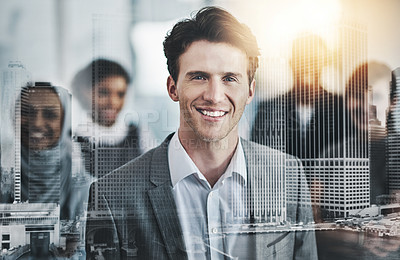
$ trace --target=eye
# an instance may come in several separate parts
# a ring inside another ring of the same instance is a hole
[[[21,120],[26,122],[30,120],[34,120],[36,118],[37,114],[37,109],[33,106],[28,104],[27,109],[22,109],[21,114]]]
[[[205,80],[206,78],[205,77],[200,75],[195,75],[197,76],[193,76],[192,79],[193,80]]]
[[[109,89],[103,88],[99,88],[98,93],[98,95],[102,97],[107,96],[110,94],[108,90]]]
[[[228,76],[223,79],[223,80],[227,82],[235,82],[238,80],[234,77],[232,76]]]
[[[58,115],[57,110],[56,112],[54,108],[45,108],[47,109],[43,109],[43,117],[47,119],[54,119],[58,118]]]
[[[125,92],[121,91],[122,92],[118,92],[118,96],[120,99],[124,98],[125,94]]]
[[[30,105],[29,104],[27,112],[29,112],[25,114],[29,114],[29,116],[35,117],[37,115],[38,111],[37,107]]]

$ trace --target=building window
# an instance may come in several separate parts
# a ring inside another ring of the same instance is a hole
[[[2,241],[9,241],[10,239],[10,234],[3,234],[2,237]]]
[[[10,247],[10,243],[2,243],[2,249],[7,249],[7,251]]]

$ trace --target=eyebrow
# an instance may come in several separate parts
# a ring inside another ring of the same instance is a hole
[[[224,75],[225,77],[230,76],[234,76],[238,78],[242,78],[240,77],[244,76],[240,73],[230,72],[226,72]]]
[[[185,76],[191,78],[189,77],[195,76],[199,76],[199,75],[207,77],[210,77],[210,74],[206,72],[202,71],[190,71],[188,72],[187,72]]]
[[[202,75],[200,76],[210,77],[210,73],[209,73],[202,71],[188,71],[185,76],[188,77],[197,76]],[[230,76],[234,76],[240,78],[244,76],[240,73],[236,72],[225,72],[223,73],[222,73],[224,77]]]

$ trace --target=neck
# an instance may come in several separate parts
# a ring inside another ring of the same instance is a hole
[[[230,133],[228,136],[221,140],[215,141],[209,141],[201,140],[197,138],[187,138],[179,129],[178,133],[179,139],[183,147],[197,167],[205,177],[209,183],[212,188],[218,180],[223,174],[227,168],[235,152],[239,139],[237,133]]]

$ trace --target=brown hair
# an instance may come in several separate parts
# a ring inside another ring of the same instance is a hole
[[[217,7],[205,7],[198,11],[194,17],[178,22],[167,35],[164,41],[164,53],[167,59],[168,70],[173,79],[177,81],[179,70],[179,58],[194,41],[205,40],[212,42],[220,42],[227,43],[245,52],[249,60],[248,75],[250,84],[254,77],[255,72],[258,67],[258,57],[260,54],[257,42],[255,37],[247,26],[241,23],[233,16],[229,12]]]

